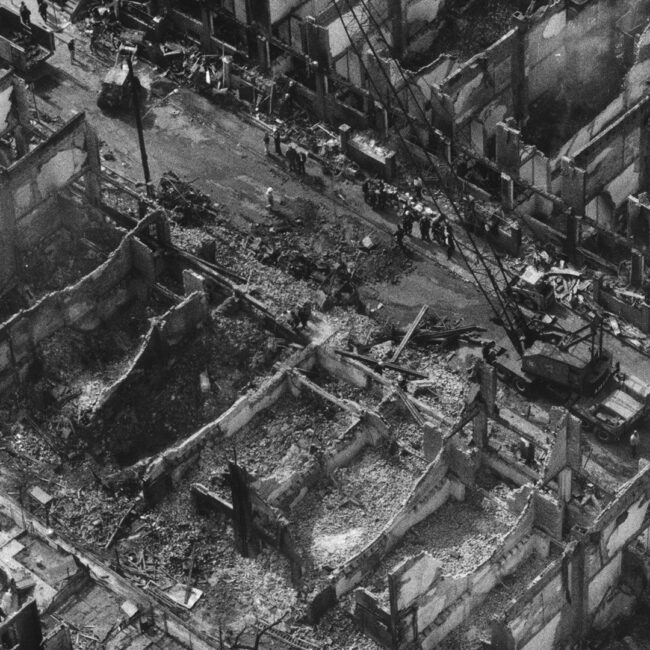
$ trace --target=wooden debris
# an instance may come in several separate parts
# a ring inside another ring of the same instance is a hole
[[[109,550],[114,543],[117,537],[125,526],[133,513],[138,503],[138,500],[135,500],[120,519],[104,547],[104,550]]]
[[[377,368],[383,368],[396,371],[406,375],[418,377],[424,379],[428,379],[427,375],[416,370],[393,363],[389,361],[385,362],[366,356],[357,354],[337,348],[333,351],[342,356],[366,363]]]
[[[394,354],[393,355],[390,361],[394,364],[396,362],[415,331],[419,325],[427,311],[429,305],[423,305],[418,314],[413,321]]]

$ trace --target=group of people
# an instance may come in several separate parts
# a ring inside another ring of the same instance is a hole
[[[306,171],[307,153],[303,150],[298,150],[293,143],[290,144],[285,154],[283,154],[281,143],[281,136],[278,128],[273,130],[273,141],[275,154],[279,156],[285,155],[288,161],[290,171],[304,175]],[[270,147],[271,141],[271,137],[268,132],[265,132],[263,140],[267,156],[271,154]]]
[[[301,306],[296,305],[287,312],[287,319],[289,324],[293,329],[306,328],[312,314],[312,304],[308,301]]]
[[[454,238],[452,228],[443,214],[437,212],[422,203],[422,178],[416,177],[413,182],[413,195],[408,195],[399,199],[398,216],[401,220],[395,235],[398,245],[404,249],[404,236],[414,236],[413,227],[417,222],[421,240],[430,243],[434,241],[445,248],[447,255],[447,259],[451,259],[455,248]]]
[[[388,194],[384,182],[380,179],[376,180],[370,179],[366,179],[362,185],[362,189],[365,202],[373,208],[384,209],[386,206]]]
[[[27,28],[31,28],[31,10],[27,7],[26,3],[22,0],[19,9],[19,13],[22,24]],[[38,11],[43,21],[47,23],[48,9],[48,5],[46,0],[37,0],[38,4]]]

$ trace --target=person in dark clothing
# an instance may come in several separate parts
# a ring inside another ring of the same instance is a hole
[[[286,154],[286,157],[289,163],[290,171],[298,171],[297,158],[298,154],[293,144],[288,147]]]
[[[362,187],[362,191],[364,196],[364,200],[367,205],[369,203],[370,185],[370,181],[367,179],[363,181]]]
[[[68,42],[67,46],[70,54],[70,59],[71,63],[75,64],[75,40],[71,38]]]
[[[46,0],[40,0],[38,4],[38,10],[43,22],[47,23],[47,12],[48,6]]]
[[[423,196],[422,197],[423,182],[421,177],[417,176],[413,180],[413,189],[414,193],[418,200],[422,200]]]
[[[424,241],[431,242],[430,231],[430,220],[428,215],[425,212],[421,217],[419,223],[421,239]]]
[[[451,259],[452,256],[455,249],[453,234],[451,228],[449,224],[445,224],[445,232],[444,236],[445,246],[447,254],[447,260]]]
[[[89,41],[89,48],[91,53],[96,53],[99,41],[100,35],[99,25],[97,23],[93,28]]]
[[[301,175],[305,175],[306,173],[306,169],[307,155],[305,151],[304,150],[299,152],[299,170]]]
[[[31,27],[31,12],[23,0],[20,5],[19,12],[21,20],[24,26]]]
[[[412,236],[412,230],[414,221],[414,217],[412,211],[407,207],[404,212],[402,223],[405,235]]]
[[[305,302],[302,307],[298,310],[298,315],[302,328],[306,327],[311,316],[312,311],[311,302]]]
[[[397,226],[397,229],[395,234],[395,238],[398,246],[404,251],[406,251],[406,249],[404,243],[404,236],[405,234],[401,224]]]
[[[282,154],[281,143],[280,134],[278,130],[279,129],[275,129],[273,135],[274,145],[276,154],[281,156]]]
[[[379,209],[383,209],[385,207],[386,199],[386,194],[384,184],[382,180],[379,180],[377,190],[377,202]]]
[[[269,147],[270,143],[270,137],[267,131],[266,133],[265,131],[263,139],[266,154],[269,155],[270,153]]]

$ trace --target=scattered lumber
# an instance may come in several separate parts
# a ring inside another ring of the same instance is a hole
[[[363,355],[357,354],[337,348],[333,351],[341,356],[353,359],[370,365],[376,368],[384,368],[398,372],[406,375],[418,377],[424,379],[429,377],[425,374],[407,367],[396,364],[389,361],[382,361]]]
[[[394,354],[393,355],[390,361],[394,364],[396,362],[407,344],[422,320],[428,309],[428,305],[423,305],[418,314],[413,321]]]
[[[104,547],[104,550],[109,550],[116,540],[118,536],[126,525],[129,519],[132,515],[138,503],[137,498],[130,506],[123,515],[118,522],[116,526]]]

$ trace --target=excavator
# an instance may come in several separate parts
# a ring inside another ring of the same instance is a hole
[[[521,308],[521,298],[510,290],[512,283],[494,250],[494,263],[490,264],[473,239],[470,231],[466,228],[470,245],[478,263],[471,265],[470,271],[507,335],[502,340],[484,350],[484,358],[494,366],[500,379],[512,385],[522,394],[529,394],[533,389],[549,391],[583,422],[585,429],[590,430],[603,442],[615,442],[631,432],[650,411],[650,386],[639,379],[621,372],[619,363],[614,364],[611,352],[603,348],[603,327],[602,316],[598,315],[589,323],[574,331],[568,331],[556,324],[550,316],[527,315]]]

